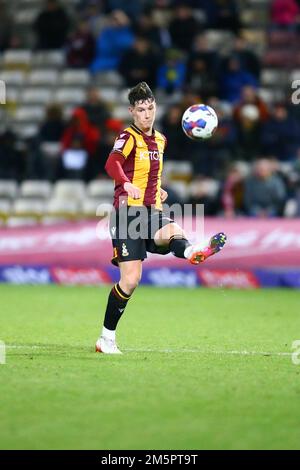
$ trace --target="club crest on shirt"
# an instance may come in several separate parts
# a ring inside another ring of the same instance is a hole
[[[123,243],[122,246],[122,256],[125,257],[129,255],[129,252],[128,251],[125,243]]]

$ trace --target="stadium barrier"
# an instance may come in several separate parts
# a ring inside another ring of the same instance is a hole
[[[256,288],[261,287],[289,287],[300,288],[300,219],[276,219],[262,220],[241,218],[230,221],[218,218],[206,218],[204,227],[207,237],[221,230],[228,234],[228,241],[222,252],[211,258],[199,266],[190,266],[182,260],[169,255],[162,256],[149,254],[143,265],[142,283],[159,286],[176,286],[193,287],[201,285],[212,287]],[[0,282],[19,284],[45,284],[52,283],[72,285],[98,285],[111,283],[119,280],[119,270],[110,264],[112,251],[107,219],[97,223],[91,222],[43,227],[0,228]],[[188,235],[194,221],[187,219],[184,227]]]

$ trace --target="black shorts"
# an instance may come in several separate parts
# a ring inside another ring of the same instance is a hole
[[[162,211],[148,207],[144,207],[127,206],[119,209],[114,209],[110,218],[110,231],[113,247],[113,257],[111,261],[117,267],[119,262],[138,260],[144,260],[147,256],[147,252],[155,253],[164,255],[170,253],[169,246],[157,246],[154,241],[154,237],[157,231],[164,226],[175,222]]]

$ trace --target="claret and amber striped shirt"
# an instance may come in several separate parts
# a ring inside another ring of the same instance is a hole
[[[162,208],[160,193],[161,183],[161,176],[163,164],[163,155],[166,145],[166,140],[165,136],[154,129],[151,137],[145,134],[133,124],[118,135],[115,141],[114,146],[110,155],[121,154],[125,160],[121,162],[123,171],[130,182],[141,190],[141,199],[134,199],[129,197],[123,187],[123,182],[116,182],[115,189],[114,206],[119,208],[119,197],[127,197],[127,204],[130,206],[147,206],[154,205],[158,209]]]

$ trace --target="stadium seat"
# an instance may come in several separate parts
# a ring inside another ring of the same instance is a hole
[[[190,196],[198,198],[196,197],[200,195],[202,196],[200,197],[206,196],[204,197],[214,198],[217,196],[220,186],[220,182],[217,180],[210,178],[207,177],[197,181],[198,180],[194,181],[190,184],[189,190]]]
[[[227,47],[230,47],[233,41],[233,35],[230,31],[220,30],[216,30],[210,29],[205,32],[205,36],[209,44],[211,49],[218,49],[226,44]]]
[[[99,91],[101,98],[104,101],[110,103],[115,103],[119,98],[120,100],[120,92],[116,88],[110,87],[99,87]],[[126,98],[127,100],[127,95],[128,93],[126,89],[126,91]],[[125,101],[128,102],[128,101],[129,100]]]
[[[0,225],[4,225],[1,222],[3,222],[7,219],[11,212],[11,203],[9,200],[5,199],[0,199],[0,221]]]
[[[300,80],[300,69],[296,69],[292,71],[290,75],[289,81],[291,82],[295,80]]]
[[[23,86],[26,80],[26,74],[22,71],[18,70],[12,71],[5,70],[1,70],[0,73],[0,80],[4,81],[6,83],[7,87],[12,86]]]
[[[86,97],[86,93],[85,89],[76,87],[72,88],[68,87],[69,88],[62,88],[57,90],[54,96],[54,98],[57,103],[64,104],[81,104],[85,101]]]
[[[35,181],[29,180],[23,182],[20,187],[20,197],[25,198],[32,198],[49,199],[51,195],[52,189],[52,184],[47,181]]]
[[[51,102],[52,98],[52,93],[51,89],[47,88],[26,88],[21,95],[20,100],[21,104],[41,104],[46,105]]]
[[[50,86],[54,86],[56,85],[58,81],[59,75],[57,71],[52,69],[37,69],[29,73],[28,80],[28,85],[39,85]]]
[[[182,202],[186,202],[187,198],[188,200],[189,192],[188,186],[185,182],[181,181],[172,181],[169,183],[169,187],[177,193],[180,198]]]
[[[6,88],[6,103],[9,104],[15,104],[19,103],[19,99],[20,93],[19,89],[14,87],[9,86],[7,87]]]
[[[43,141],[40,146],[40,150],[43,154],[45,157],[56,158],[60,156],[61,150],[61,143],[59,142],[51,142]]]
[[[17,134],[18,137],[24,138],[26,139],[34,136],[37,135],[39,128],[40,127],[36,124],[30,123],[24,123],[20,122],[22,123],[14,123],[12,127],[13,131]]]
[[[111,212],[112,206],[111,200],[109,200],[104,198],[100,199],[88,198],[83,201],[82,206],[82,215],[86,218],[92,218],[101,217],[105,216]]]
[[[74,69],[68,70],[63,71],[60,78],[60,84],[63,85],[72,85],[87,86],[90,84],[91,78],[90,73],[86,70],[72,70]]]
[[[284,83],[285,79],[285,75],[284,71],[280,70],[267,69],[263,69],[261,75],[261,82],[262,86],[271,87],[276,86],[280,83]]]
[[[29,50],[8,50],[4,52],[3,57],[3,66],[8,69],[21,69],[28,70],[31,63],[32,52]]]
[[[100,201],[96,211],[96,216],[100,218],[107,217],[111,212],[113,208],[113,207],[112,203],[104,200]]]
[[[14,200],[17,195],[18,189],[17,184],[15,181],[11,180],[0,180],[0,198],[12,200],[13,198]]]
[[[181,162],[169,160],[165,162],[164,167],[164,173],[169,179],[174,180],[179,180],[188,181],[191,179],[193,170],[192,165],[192,163],[188,161],[179,161]]]
[[[16,10],[14,17],[14,21],[18,27],[18,25],[26,25],[31,26],[31,25],[34,21],[39,11],[39,8],[27,8],[25,9],[23,8],[18,9],[20,10]]]
[[[37,217],[41,216],[45,211],[45,203],[43,200],[39,199],[21,199],[21,198],[14,201],[12,211],[14,215]]]
[[[268,43],[270,47],[281,47],[283,48],[288,47],[292,44],[294,44],[297,39],[297,35],[295,32],[291,31],[277,30],[273,30],[275,31],[270,31],[268,34]]]
[[[33,226],[38,224],[38,219],[34,217],[26,216],[9,216],[6,222],[6,226],[11,228],[16,227]]]
[[[24,122],[24,121],[28,122],[32,122],[32,121],[36,122],[40,121],[44,118],[45,112],[45,111],[44,107],[40,106],[20,106],[16,111],[14,116],[14,120],[18,122]]]
[[[42,223],[46,225],[65,221],[71,221],[76,219],[78,215],[78,203],[73,200],[57,198],[54,198],[49,201],[47,205],[46,212],[42,219]]]
[[[123,79],[120,74],[114,71],[110,71],[106,72],[99,72],[93,77],[96,86],[108,86],[121,87],[123,84]]]
[[[104,180],[95,180],[90,182],[87,186],[87,196],[91,198],[109,197],[113,197],[114,193],[114,184],[112,180],[102,179]]]
[[[57,200],[67,200],[72,202],[81,201],[85,198],[85,186],[82,181],[78,181],[60,180],[54,186],[53,197]]]
[[[37,68],[38,67],[42,67],[54,69],[59,69],[64,66],[65,60],[65,55],[64,51],[60,50],[53,50],[51,51],[35,52],[32,62],[32,66]]]

